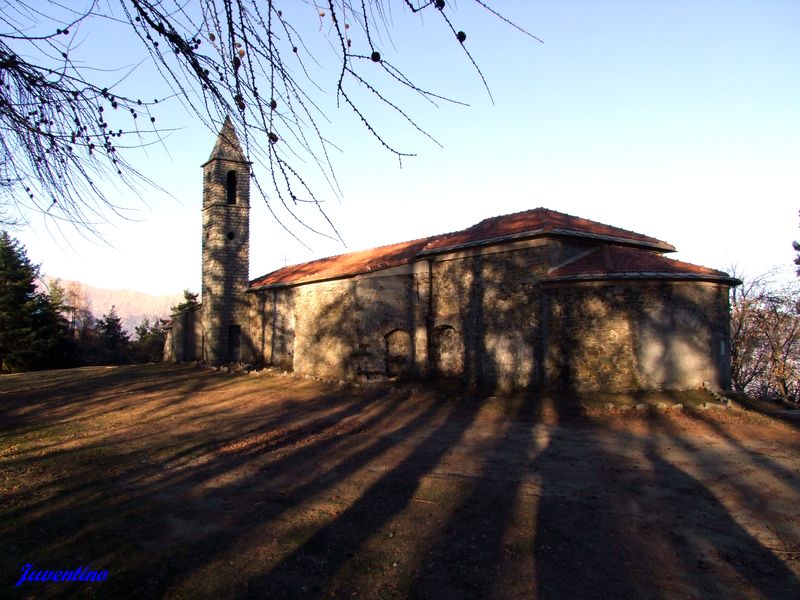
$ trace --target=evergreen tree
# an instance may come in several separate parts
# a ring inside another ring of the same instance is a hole
[[[3,230],[0,234],[0,371],[17,371],[66,366],[72,362],[72,354],[69,340],[67,323],[61,314],[58,300],[36,291],[36,280],[39,274],[37,266],[31,263],[23,246]]]
[[[52,302],[63,309],[66,309],[67,299],[67,293],[65,288],[63,287],[59,278],[51,279],[47,285],[48,290],[48,294]]]
[[[31,319],[36,303],[36,295],[35,280],[38,275],[37,267],[31,263],[23,246],[3,230],[0,234],[0,370],[5,371],[25,370],[32,359],[33,332]]]
[[[96,326],[97,341],[99,354],[97,358],[99,364],[122,364],[128,361],[130,353],[130,341],[128,335],[123,329],[121,319],[117,314],[114,306],[112,306],[108,313],[98,320]]]
[[[188,289],[183,290],[184,301],[170,308],[171,312],[174,313],[181,312],[188,309],[192,308],[198,305],[199,303],[197,299],[198,297],[198,293],[193,293]]]
[[[161,362],[163,359],[163,355],[166,333],[165,326],[168,320],[162,319],[157,319],[151,324],[149,319],[145,318],[135,329],[137,338],[133,344],[134,359],[138,362]]]
[[[61,368],[77,365],[77,348],[70,331],[69,323],[63,314],[63,306],[58,299],[47,294],[39,293],[35,298],[32,316],[32,329],[34,333],[32,347],[32,361],[29,365],[30,369]]]

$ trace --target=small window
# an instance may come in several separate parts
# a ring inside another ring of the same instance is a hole
[[[235,236],[234,232],[233,231],[229,231],[227,234],[228,241],[229,240],[233,240]]]
[[[237,173],[232,170],[227,172],[226,184],[227,204],[231,205],[236,203]]]

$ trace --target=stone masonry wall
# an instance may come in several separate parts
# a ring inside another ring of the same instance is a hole
[[[203,354],[203,340],[204,334],[202,324],[202,306],[194,309],[181,312],[172,316],[172,327],[169,331],[165,343],[165,349],[164,360],[170,362],[183,362],[201,359]]]
[[[248,315],[248,301],[242,296],[248,284],[249,256],[249,166],[244,162],[217,158],[210,161],[204,166],[202,260],[202,281],[203,327],[206,333],[204,352],[204,359],[212,363],[226,362],[232,359],[231,353],[237,351],[231,347],[229,332],[232,325],[239,325],[244,332]],[[232,204],[227,203],[227,175],[230,170],[236,172],[236,202]],[[244,339],[241,345],[243,352],[250,346]]]
[[[247,294],[249,316],[246,321],[247,326],[246,338],[249,343],[247,361],[258,364],[268,364],[289,370],[293,368],[294,359],[295,315],[295,288],[279,288]]]
[[[294,365],[295,372],[328,378],[360,381],[386,376],[388,367],[387,361],[392,363],[397,374],[420,374],[426,363],[426,341],[416,339],[420,332],[424,337],[425,307],[412,274],[383,277],[358,278],[299,287],[295,290]]]
[[[258,361],[293,369],[298,373],[333,379],[362,380],[386,376],[424,376],[429,374],[456,377],[476,386],[490,386],[508,390],[535,386],[541,370],[539,324],[540,300],[537,281],[550,265],[585,249],[586,245],[542,241],[526,248],[434,258],[401,271],[252,293],[249,336],[255,341],[253,355]]]
[[[565,284],[547,289],[545,297],[547,327],[545,386],[564,390],[620,392],[647,389],[688,389],[698,387],[707,382],[724,387],[728,386],[727,361],[727,286],[700,282],[639,282],[632,280],[615,284]]]
[[[247,336],[253,361],[277,365],[305,375],[358,381],[387,376],[441,376],[458,378],[469,386],[504,391],[541,388],[582,391],[619,391],[694,388],[707,382],[727,388],[728,286],[714,283],[626,280],[613,283],[583,283],[543,284],[540,280],[550,267],[587,249],[587,243],[570,244],[551,239],[504,251],[481,251],[435,257],[404,269],[333,281],[250,293]]]
[[[552,248],[544,243],[537,246],[507,252],[460,257],[433,263],[433,294],[432,361],[435,374],[459,377],[470,386],[498,388],[504,390],[529,387],[535,384],[538,372],[535,351],[539,342],[539,305],[538,280],[549,267]]]
[[[405,376],[426,375],[427,361],[426,313],[427,309],[427,275],[417,278],[409,270],[403,273],[339,280],[289,288],[262,291],[250,294],[251,325],[248,334],[254,341],[254,355],[263,363],[292,369],[297,373],[331,379],[362,381],[390,375]]]

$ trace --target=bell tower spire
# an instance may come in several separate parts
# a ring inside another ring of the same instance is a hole
[[[249,199],[250,163],[246,158],[230,117],[227,116],[208,160],[203,166],[202,247],[202,292],[204,341],[203,356],[206,361],[213,364],[237,362],[241,359],[241,326],[246,314],[244,293],[248,285],[249,263]]]

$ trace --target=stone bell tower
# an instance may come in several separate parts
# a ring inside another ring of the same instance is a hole
[[[250,164],[246,159],[230,118],[227,116],[208,161],[203,166],[202,247],[202,322],[204,334],[203,359],[212,364],[241,361],[241,334],[243,321],[247,314],[244,293],[248,285],[249,257],[249,194]]]

